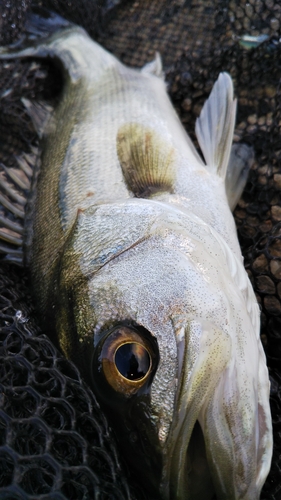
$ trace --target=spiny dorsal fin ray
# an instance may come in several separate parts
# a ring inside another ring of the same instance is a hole
[[[32,177],[33,172],[31,166],[29,165],[33,165],[36,161],[36,157],[33,153],[29,154],[23,153],[22,156],[18,155],[19,156],[15,155],[14,157],[16,160],[18,165],[23,171],[27,176],[30,180]]]
[[[24,218],[24,211],[22,207],[15,203],[10,201],[9,198],[0,192],[0,204],[4,207],[11,213],[16,217],[23,220]]]
[[[4,241],[12,244],[17,246],[21,246],[23,241],[22,242],[22,237],[21,237],[16,233],[13,231],[9,229],[4,227],[5,228],[0,228],[0,239]]]
[[[25,107],[27,112],[31,119],[35,129],[40,139],[43,135],[47,128],[51,128],[51,115],[53,111],[53,107],[45,103],[38,101],[31,101],[25,98],[21,98],[22,101]]]
[[[233,86],[231,78],[227,73],[221,73],[218,78],[207,101],[205,102],[200,115],[196,122],[196,134],[198,141],[206,162],[206,166],[211,172],[221,176],[224,180],[231,150],[236,113],[236,100],[233,100]]]
[[[24,172],[20,169],[11,167],[9,168],[5,167],[3,164],[1,165],[6,174],[8,178],[14,182],[15,186],[23,190],[27,190],[30,189],[30,181]]]
[[[1,239],[0,241],[0,254],[4,254],[5,255],[4,260],[7,262],[21,266],[23,265],[23,253],[21,248],[19,249],[20,248],[13,249],[15,248],[10,247],[10,245],[1,244]]]
[[[8,167],[0,162],[0,253],[5,255],[4,260],[11,263],[19,265],[23,265],[23,250],[22,248],[23,242],[25,211],[25,207],[31,184],[31,178],[33,174],[33,169],[38,156],[38,149],[33,147],[30,154],[23,153],[21,156],[14,156],[18,167]]]
[[[0,216],[0,228],[3,227],[9,229],[18,235],[19,235],[23,234],[24,230],[23,226],[20,224],[5,217],[1,215]]]
[[[24,206],[26,202],[26,198],[19,193],[14,187],[14,185],[9,182],[8,181],[6,176],[5,173],[0,171],[0,191],[4,192],[5,193],[14,201],[19,204]]]
[[[163,140],[152,128],[136,123],[127,123],[120,127],[117,136],[117,150],[118,156],[126,183],[129,189],[138,197],[146,197],[153,193],[163,191],[172,192],[176,175],[175,166],[175,151],[172,145]]]

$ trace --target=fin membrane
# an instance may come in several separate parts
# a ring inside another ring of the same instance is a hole
[[[74,25],[69,21],[68,21],[57,14],[48,10],[43,7],[33,5],[32,11],[28,13],[27,17],[26,28],[27,36],[32,39],[34,37],[47,37],[61,29],[66,28]]]
[[[231,153],[229,163],[226,174],[225,185],[228,202],[231,210],[233,211],[239,200],[245,187],[250,169],[254,161],[254,151],[252,147],[242,143],[233,144],[231,149]]]
[[[23,265],[23,241],[24,227],[31,225],[30,216],[26,216],[26,205],[27,199],[31,200],[29,195],[31,188],[32,179],[34,179],[34,166],[38,165],[39,151],[37,147],[31,147],[31,152],[28,154],[24,153],[19,156],[14,156],[17,167],[8,167],[0,163],[0,253],[5,254],[4,260],[19,265]],[[26,99],[21,99],[40,139],[41,137],[52,128],[52,115],[53,107],[43,102],[32,102]]]
[[[172,145],[163,140],[154,130],[146,126],[136,123],[127,123],[120,127],[117,136],[117,151],[126,184],[136,197],[147,197],[154,193],[164,191],[173,192],[173,188],[176,175],[175,164],[175,151]]]
[[[24,229],[25,207],[28,194],[30,190],[33,171],[33,167],[37,160],[38,152],[37,148],[33,148],[31,154],[24,154],[19,157],[15,157],[17,167],[7,167],[0,162],[0,253],[5,255],[4,260],[10,263],[17,264],[23,266],[23,239]]]
[[[37,101],[31,101],[25,98],[21,98],[22,101],[25,107],[27,112],[31,119],[34,127],[40,139],[42,138],[43,134],[48,132],[51,128],[52,124],[51,115],[54,110],[53,106],[43,102]]]
[[[227,166],[229,161],[236,115],[236,100],[233,99],[233,86],[231,78],[227,73],[221,73],[218,78],[207,101],[205,102],[200,115],[196,122],[196,126],[195,130],[198,141],[206,162],[206,167],[213,173],[225,178]]]
[[[159,77],[159,78],[164,80],[164,74],[163,70],[161,57],[159,53],[160,52],[156,52],[155,57],[155,59],[148,63],[144,65],[141,69],[141,73],[146,74],[150,74]]]
[[[82,46],[83,36],[86,41],[90,39],[83,29],[63,19],[59,16],[55,14],[49,13],[42,15],[40,13],[44,13],[45,9],[39,11],[39,15],[31,12],[28,16],[25,36],[18,42],[7,47],[0,47],[0,59],[15,59],[28,57],[32,57],[47,58],[45,57],[57,58],[64,67],[73,83],[77,82],[81,77],[81,71],[83,67],[83,63],[78,58],[73,56],[73,50],[77,50],[81,55],[82,59],[83,53],[86,49]],[[81,37],[80,46],[73,49],[73,45],[71,42],[77,35]]]

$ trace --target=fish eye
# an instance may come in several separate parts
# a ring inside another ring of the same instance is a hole
[[[130,396],[136,393],[148,380],[155,368],[156,360],[155,349],[150,341],[133,328],[121,325],[114,328],[108,333],[104,341],[101,349],[99,358],[100,370],[111,387],[117,392],[126,396]]]
[[[142,345],[135,342],[131,342],[120,345],[115,352],[114,359],[115,365],[120,374],[128,380],[140,380],[144,378],[149,371],[151,364],[151,358],[149,353],[147,349]]]

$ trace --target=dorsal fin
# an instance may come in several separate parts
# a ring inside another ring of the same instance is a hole
[[[137,197],[147,197],[152,193],[164,191],[172,192],[175,178],[175,151],[173,147],[151,128],[137,123],[127,123],[119,128],[117,136],[117,152],[127,186]]]
[[[25,211],[25,207],[28,194],[30,190],[34,164],[36,163],[38,155],[38,149],[34,147],[32,151],[29,155],[24,153],[20,156],[16,157],[17,167],[7,167],[0,162],[0,254],[4,254],[3,260],[10,263],[17,264],[23,266],[23,243]]]
[[[37,165],[39,157],[39,149],[31,147],[30,154],[24,153],[18,156],[14,156],[17,167],[8,167],[0,163],[0,212],[3,211],[0,218],[0,254],[6,254],[3,260],[23,266],[23,233],[25,244],[27,238],[29,225],[26,220],[26,205],[27,199],[30,199],[32,181],[35,165]],[[50,131],[52,126],[52,121],[51,114],[54,108],[49,105],[42,102],[32,102],[27,99],[22,98],[22,101],[40,139],[46,133]]]
[[[227,73],[221,73],[218,78],[207,101],[205,102],[200,115],[196,122],[196,133],[198,141],[206,162],[206,166],[211,172],[220,176],[224,179],[225,177],[231,149],[236,113],[236,100],[233,100],[233,86],[231,78]]]

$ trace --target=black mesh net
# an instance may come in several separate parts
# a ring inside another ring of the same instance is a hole
[[[220,71],[226,70],[231,74],[239,101],[235,140],[254,146],[255,158],[244,193],[234,213],[246,268],[260,304],[262,324],[261,336],[267,357],[271,380],[271,400],[274,434],[274,451],[272,467],[261,496],[262,500],[281,500],[280,382],[281,378],[281,177],[281,45],[280,41],[281,7],[279,0],[186,0],[99,1],[90,0],[76,1],[48,0],[43,5],[87,29],[91,36],[128,65],[140,67],[153,58],[156,50],[161,53],[170,95],[185,127],[195,142],[194,122]],[[1,331],[0,488],[0,498],[23,498],[128,498],[124,467],[120,466],[115,443],[89,389],[83,384],[75,367],[61,357],[46,337],[39,335],[39,324],[36,319],[25,321],[34,315],[25,286],[25,273],[2,266],[1,295]],[[58,98],[61,80],[58,71],[49,62],[29,61],[1,62],[0,160],[9,167],[15,164],[15,155],[36,146],[38,139],[22,104],[21,98],[54,100]],[[15,1],[2,3],[1,24],[1,44],[11,43],[20,38],[30,2]],[[133,489],[132,498],[149,498],[149,493]]]
[[[0,278],[0,299],[1,303],[0,322],[0,385],[1,389],[0,406],[0,499],[30,498],[43,499],[123,499],[135,498],[135,493],[129,490],[124,471],[120,463],[114,437],[91,391],[82,381],[76,367],[59,353],[45,335],[38,335],[39,331],[30,318],[32,314],[28,292],[24,285],[24,277],[6,269],[7,275]]]

